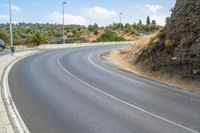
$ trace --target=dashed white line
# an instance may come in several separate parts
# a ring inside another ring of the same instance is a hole
[[[192,133],[200,133],[196,131],[181,125],[175,122],[169,120],[157,115],[150,112],[134,105],[127,102],[118,98],[103,91],[99,89],[84,81],[80,79],[71,73],[66,69],[64,67],[61,63],[60,61],[60,57],[58,58],[57,59],[58,64],[63,71],[75,79],[81,82],[89,87],[90,87],[99,92],[117,101],[127,105],[133,108],[143,112],[147,114],[157,118],[171,124],[176,126],[180,128],[182,128]]]

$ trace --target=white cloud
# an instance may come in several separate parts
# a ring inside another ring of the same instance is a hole
[[[166,23],[166,17],[169,15],[167,15],[161,11],[160,10],[164,8],[160,5],[152,4],[145,4],[143,5],[137,5],[134,7],[142,11],[144,15],[145,14],[146,16],[150,16],[151,21],[152,20],[156,20],[157,24],[160,25],[164,26]],[[144,22],[146,22],[146,18],[143,18]]]
[[[18,6],[14,5],[11,5],[11,9],[15,11],[20,12],[21,10]],[[7,6],[9,6],[8,4]]]
[[[65,19],[65,24],[72,24],[83,25],[87,25],[88,22],[87,21],[84,17],[80,16],[77,16],[69,14],[66,14],[64,15]],[[56,11],[54,12],[53,12],[51,16],[52,16],[52,18],[55,23],[62,24],[63,17],[62,14]]]
[[[139,9],[145,10],[144,6],[138,5],[134,6]],[[132,8],[134,8],[133,6]]]
[[[0,15],[0,21],[3,23],[8,23],[9,21],[9,15],[1,14]],[[15,20],[15,19],[11,21],[13,22],[11,23],[15,23],[15,24],[19,22]]]
[[[160,15],[151,15],[150,17],[152,20],[156,20],[157,24],[164,26],[166,23],[166,17],[168,16]]]
[[[0,14],[0,20],[1,20],[5,21],[6,19],[6,21],[9,20],[9,15]]]
[[[95,7],[87,9],[89,16],[94,18],[101,19],[107,19],[115,17],[117,14],[117,12],[113,10],[108,10],[108,9],[97,6],[95,6]]]
[[[154,13],[158,12],[159,10],[163,8],[162,6],[158,5],[153,5],[145,4],[144,6],[150,11]]]
[[[12,10],[15,11],[20,12],[22,10],[17,6],[12,4],[11,7]],[[9,4],[0,3],[0,6],[9,8]]]

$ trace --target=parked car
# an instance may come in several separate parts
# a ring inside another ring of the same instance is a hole
[[[6,48],[5,43],[1,38],[0,40],[0,51],[2,51]]]

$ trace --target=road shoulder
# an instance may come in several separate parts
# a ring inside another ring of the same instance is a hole
[[[151,72],[147,69],[145,69],[138,65],[133,65],[129,63],[127,62],[129,61],[125,61],[119,56],[118,52],[114,51],[110,51],[112,52],[108,52],[101,55],[101,59],[102,59],[104,63],[115,67],[119,69],[120,70],[127,71],[125,72],[131,73],[140,77],[141,77],[158,82],[159,83],[168,85],[174,87],[172,88],[177,88],[181,90],[190,92],[198,94],[200,94],[199,92],[200,92],[199,88],[193,85],[192,82],[186,82],[182,81],[180,77],[172,77],[166,74],[162,73],[155,73]]]

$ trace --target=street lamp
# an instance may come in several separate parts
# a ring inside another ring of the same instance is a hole
[[[65,35],[64,30],[65,26],[64,25],[65,25],[64,16],[65,8],[65,4],[67,4],[67,2],[65,0],[62,4],[63,9],[63,44],[65,44]]]
[[[9,0],[9,9],[10,23],[10,43],[11,55],[15,54],[14,53],[13,41],[13,37],[12,24],[12,19],[11,6],[11,0]]]
[[[120,18],[120,35],[122,31],[122,17],[123,13],[122,12],[119,14]]]

